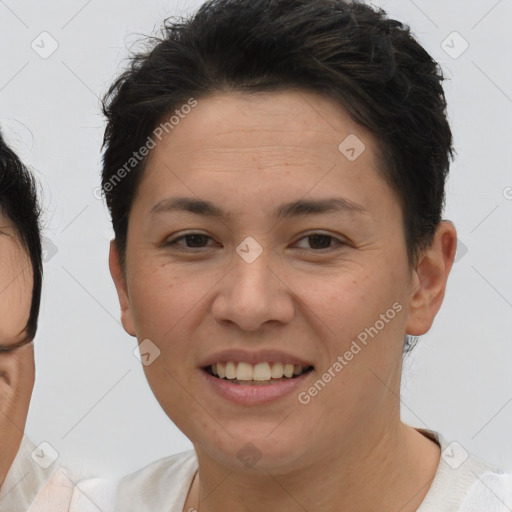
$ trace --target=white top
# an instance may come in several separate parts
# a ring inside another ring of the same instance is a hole
[[[79,481],[76,475],[59,465],[55,459],[58,455],[49,445],[41,445],[37,447],[25,436],[22,441],[16,457],[0,490],[0,512],[111,512],[114,508],[116,481],[94,478]]]
[[[118,486],[116,481],[97,478],[80,480],[55,463],[45,469],[37,462],[42,454],[28,438],[24,438],[16,458],[0,490],[0,512],[115,512],[142,512],[182,512],[187,495],[198,466],[194,449],[159,460],[136,472],[123,478]],[[429,491],[417,512],[510,512],[512,508],[512,476],[501,473],[474,457],[468,456],[457,443],[447,443],[442,436],[435,432],[422,429],[417,430],[438,442],[442,451],[442,457]]]
[[[504,475],[482,461],[466,453],[458,443],[449,443],[437,432],[416,428],[423,434],[437,442],[441,448],[442,455],[437,471],[427,494],[417,512],[510,512],[512,508],[512,475]],[[117,490],[116,512],[182,512],[194,476],[198,468],[198,461],[194,450],[185,452],[161,459],[122,479]]]

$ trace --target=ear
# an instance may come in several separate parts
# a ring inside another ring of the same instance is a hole
[[[113,239],[110,243],[109,264],[110,272],[116,288],[121,309],[121,322],[126,332],[132,336],[135,336],[135,330],[126,280],[120,264],[119,255],[115,241]]]
[[[409,314],[406,326],[406,334],[417,336],[425,334],[431,327],[444,298],[448,276],[454,261],[457,243],[456,229],[450,221],[441,221],[438,226],[431,245],[422,252],[412,277],[410,290],[411,298],[409,305]]]

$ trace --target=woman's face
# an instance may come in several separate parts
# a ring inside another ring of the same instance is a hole
[[[12,223],[0,214],[0,313],[2,320],[0,324],[0,345],[5,346],[14,345],[25,337],[25,328],[29,318],[32,299],[33,278],[30,258],[21,243]]]
[[[0,438],[2,442],[0,448],[0,486],[17,452],[22,438],[27,416],[30,399],[34,383],[34,358],[33,347],[31,343],[14,348],[24,340],[26,335],[25,329],[29,318],[32,299],[33,277],[30,258],[22,245],[12,224],[6,217],[0,214]]]
[[[162,408],[193,443],[197,451],[233,468],[257,458],[259,467],[284,471],[336,456],[340,450],[356,450],[361,436],[374,436],[396,420],[404,334],[427,330],[432,319],[417,313],[418,274],[408,264],[402,213],[397,197],[377,171],[376,139],[332,100],[311,93],[287,92],[253,95],[221,94],[202,99],[151,152],[130,213],[126,259],[126,280],[121,275],[114,245],[111,252],[111,267],[120,298],[124,328],[139,339],[147,379]],[[208,374],[208,365],[227,362],[215,371],[238,372],[241,385]],[[301,365],[312,369],[295,378],[281,377],[287,368],[276,363]],[[187,211],[175,198],[208,202],[211,206],[196,206]],[[268,384],[269,373],[281,378]],[[286,207],[297,202],[315,203]]]

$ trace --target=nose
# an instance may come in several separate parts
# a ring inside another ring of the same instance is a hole
[[[256,331],[260,329],[267,323],[278,323],[286,324],[292,320],[295,310],[294,294],[278,264],[271,261],[270,250],[266,249],[258,258],[251,262],[247,261],[242,257],[235,255],[232,268],[221,282],[221,288],[212,305],[212,312],[217,322],[224,323],[228,322],[236,324],[239,328],[248,331]]]

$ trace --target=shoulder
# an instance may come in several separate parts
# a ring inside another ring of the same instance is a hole
[[[417,428],[417,430],[438,443],[441,450],[441,456],[437,470],[428,492],[418,511],[423,512],[441,511],[446,512],[459,512],[463,502],[475,485],[485,474],[500,474],[499,470],[471,454],[457,441],[449,442],[439,433],[431,430]],[[473,509],[468,509],[467,512]]]
[[[73,487],[73,483],[68,477],[67,471],[56,463],[51,447],[45,445],[35,446],[28,438],[24,437],[14,461],[0,490],[0,509],[11,512],[36,512],[40,510],[50,510],[46,508],[51,502],[53,512],[68,511]]]
[[[486,472],[475,481],[465,498],[459,512],[479,512],[483,510],[487,512],[509,512],[512,508],[512,474],[508,474],[493,472]]]
[[[194,475],[198,467],[197,457],[193,449],[158,460],[139,470],[122,478],[117,489],[116,500],[116,509],[125,512],[133,511],[142,512],[157,510],[176,510],[183,505]]]

